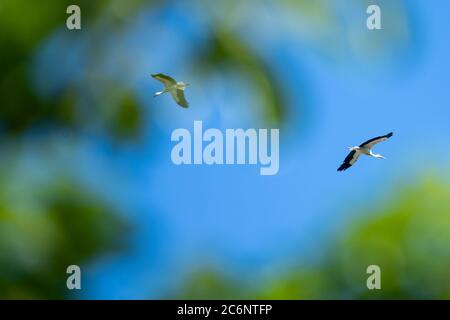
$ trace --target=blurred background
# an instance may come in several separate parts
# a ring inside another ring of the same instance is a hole
[[[37,4],[29,0],[1,0],[0,11],[0,299],[159,299],[163,298],[212,299],[390,299],[450,299],[450,38],[450,5],[447,1],[355,0],[152,0],[80,0],[82,30],[68,31],[66,9],[74,1],[42,0]],[[174,166],[170,160],[171,132],[178,127],[192,130],[193,120],[202,120],[205,128],[281,128],[280,172],[274,176],[259,176],[259,166]],[[394,130],[394,138],[376,148],[387,160],[364,159],[345,173],[335,172],[350,146]],[[149,76],[160,71],[191,84],[186,93],[192,107],[185,110],[175,105],[169,96],[151,97],[162,85]],[[67,265],[81,265],[83,290],[66,290]],[[366,8],[372,3],[381,7],[382,30],[368,31]],[[366,268],[372,264],[380,265],[382,290],[368,291]]]

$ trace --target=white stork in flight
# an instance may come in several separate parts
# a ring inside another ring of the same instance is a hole
[[[388,139],[393,136],[393,132],[392,132],[385,135],[373,138],[363,143],[359,146],[349,147],[350,152],[347,156],[344,161],[338,169],[338,171],[344,171],[351,167],[358,159],[361,154],[367,155],[376,158],[386,159],[381,155],[372,153],[373,146]]]
[[[185,84],[184,82],[178,82],[169,76],[161,73],[156,74],[152,74],[152,77],[164,84],[164,88],[163,91],[157,92],[153,95],[155,97],[168,92],[170,93],[177,104],[184,108],[188,108],[189,104],[185,98],[184,91],[189,84]]]

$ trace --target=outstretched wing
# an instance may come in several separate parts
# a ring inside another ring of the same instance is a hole
[[[360,147],[362,147],[370,149],[376,144],[387,140],[388,139],[393,136],[393,132],[391,132],[383,136],[376,137],[365,142],[360,145]]]
[[[172,78],[171,77],[161,73],[157,73],[159,74],[152,74],[152,77],[161,82],[165,85],[163,86],[169,87],[175,85],[176,85],[177,81]]]
[[[357,160],[359,158],[360,154],[359,152],[355,151],[351,151],[347,156],[344,161],[341,165],[337,170],[340,171],[344,171],[351,167]]]
[[[173,98],[176,102],[179,105],[184,108],[188,108],[189,107],[189,103],[188,102],[185,98],[184,94],[184,90],[178,89],[177,90],[173,90],[172,89],[171,94]]]

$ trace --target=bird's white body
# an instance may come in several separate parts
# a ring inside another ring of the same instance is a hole
[[[349,147],[350,152],[351,151],[355,151],[358,153],[362,154],[376,158],[382,159],[386,159],[385,157],[379,154],[374,154],[370,148],[356,146],[354,147]]]
[[[155,97],[165,93],[169,93],[176,94],[177,90],[182,90],[184,91],[188,85],[183,82],[177,82],[177,83],[173,85],[167,86],[161,91],[154,94]]]

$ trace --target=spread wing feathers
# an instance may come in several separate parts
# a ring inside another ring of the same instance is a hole
[[[344,171],[351,167],[357,160],[359,158],[360,154],[360,153],[355,151],[351,151],[347,156],[344,161],[338,169],[338,171]]]
[[[176,85],[177,82],[172,78],[171,77],[161,73],[157,73],[159,74],[152,74],[152,77],[161,82],[165,85],[163,86],[169,87],[175,85]]]
[[[393,132],[391,132],[383,136],[376,137],[365,142],[360,145],[360,147],[364,147],[370,149],[376,144],[387,140],[388,139],[393,136]]]
[[[170,92],[173,98],[176,102],[176,103],[182,107],[187,108],[189,107],[189,104],[184,95],[184,91],[180,89],[176,89],[178,90],[171,90]]]

